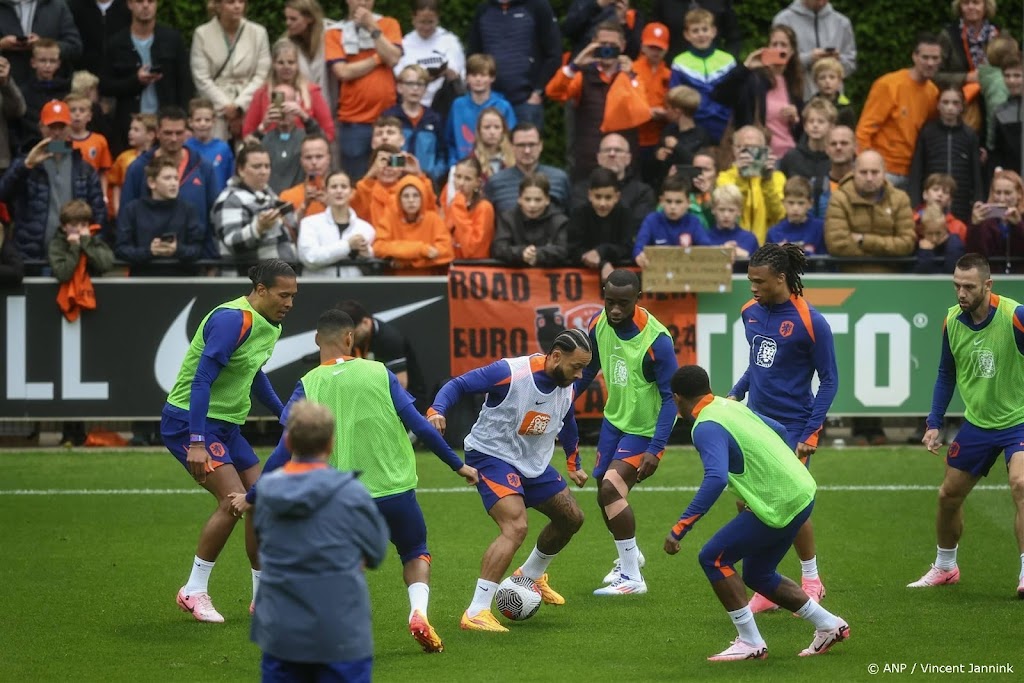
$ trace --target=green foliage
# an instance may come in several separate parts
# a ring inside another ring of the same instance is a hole
[[[857,0],[832,0],[834,8],[848,16],[853,23],[858,47],[858,69],[847,81],[846,92],[856,106],[862,104],[874,79],[885,73],[908,66],[915,36],[922,31],[937,32],[953,20],[946,0],[902,0],[886,3]],[[790,4],[784,0],[742,0],[736,3],[747,49],[751,50],[765,43],[773,15]],[[194,28],[208,19],[204,2],[165,2],[160,5],[161,20],[177,27],[189,38]],[[283,13],[281,0],[249,0],[247,17],[266,26],[272,41],[283,33]],[[478,3],[474,0],[446,0],[442,5],[442,25],[460,36],[466,36]],[[556,164],[563,148],[562,115],[558,105],[549,104],[546,119],[548,127],[545,161]],[[995,23],[1020,39],[1022,21],[1019,3],[1002,0]],[[397,19],[405,31],[411,30],[411,2],[404,0],[379,0],[374,10]],[[347,4],[338,2],[323,3],[328,16],[340,20],[347,12]],[[572,0],[553,0],[551,4],[557,16],[564,17]],[[640,0],[633,3],[645,15],[649,14],[651,0]]]

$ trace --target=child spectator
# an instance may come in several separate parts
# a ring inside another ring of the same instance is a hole
[[[593,41],[555,74],[548,83],[545,90],[547,97],[553,101],[574,103],[575,137],[572,150],[574,160],[572,166],[573,179],[586,178],[597,163],[597,155],[602,137],[609,133],[618,133],[624,136],[633,150],[637,148],[637,127],[651,120],[651,112],[643,86],[634,73],[632,61],[622,53],[625,47],[625,36],[622,26],[615,22],[606,22],[597,26]]]
[[[935,204],[928,204],[921,213],[920,224],[920,237],[918,242],[914,272],[921,274],[953,274],[957,262],[965,253],[965,246],[958,236],[948,231],[945,212]]]
[[[845,72],[841,62],[835,57],[825,57],[816,61],[810,71],[817,91],[814,96],[826,99],[833,104],[837,112],[836,125],[846,126],[852,129],[856,129],[857,117],[852,104],[843,91]]]
[[[121,190],[124,183],[127,170],[131,163],[141,154],[152,147],[156,137],[156,116],[152,114],[132,114],[127,137],[130,147],[117,156],[107,174],[107,185],[108,191],[107,198],[110,218],[116,218],[120,209]]]
[[[373,245],[377,234],[374,227],[358,216],[349,206],[354,191],[349,176],[344,171],[336,171],[326,176],[325,187],[326,211],[304,217],[300,225],[297,247],[299,260],[304,265],[304,275],[324,276],[344,278],[359,277],[363,274],[358,266],[336,265],[341,261],[374,257]]]
[[[735,248],[734,259],[744,261],[749,260],[750,256],[758,247],[758,241],[754,234],[740,227],[737,222],[743,207],[743,195],[735,185],[721,185],[713,191],[712,196],[714,224],[706,233],[709,245]]]
[[[99,229],[98,225],[93,224],[94,214],[92,207],[84,200],[73,199],[62,206],[59,215],[60,228],[54,235],[47,246],[48,260],[54,276],[60,283],[67,283],[75,277],[81,261],[85,264],[84,269],[89,275],[96,276],[104,274],[113,267],[114,254],[110,247],[96,235]]]
[[[966,247],[967,252],[980,253],[991,259],[1019,258],[1024,257],[1024,221],[1021,216],[1024,212],[1024,183],[1019,175],[1013,171],[997,170],[993,175],[988,203],[976,202],[973,208],[971,228],[968,232]],[[1008,263],[1007,272],[1021,272],[1021,264],[1015,264],[1011,267]]]
[[[706,130],[715,144],[719,143],[732,114],[728,107],[713,100],[710,96],[713,90],[736,65],[736,60],[728,53],[715,48],[717,33],[714,15],[706,9],[690,9],[685,16],[684,36],[691,48],[679,54],[673,62],[670,86],[688,85],[700,93],[700,105],[693,117],[697,125]]]
[[[375,224],[377,234],[373,249],[377,257],[392,260],[393,266],[400,271],[414,269],[424,272],[437,272],[439,267],[446,266],[454,257],[451,236],[441,217],[432,206],[427,206],[429,179],[408,175],[398,181],[394,201],[382,220]],[[414,274],[408,272],[398,274]]]
[[[990,40],[986,49],[987,63],[979,64],[977,68],[977,76],[984,101],[984,110],[986,114],[984,143],[987,149],[993,149],[994,141],[995,114],[999,107],[1009,99],[1009,93],[1002,71],[1008,63],[1020,61],[1020,46],[1011,35],[997,35]]]
[[[707,231],[696,217],[689,213],[688,181],[680,175],[670,176],[664,181],[659,201],[661,208],[649,214],[641,224],[634,245],[632,255],[634,261],[640,268],[647,268],[649,261],[643,250],[648,246],[706,246],[710,244]]]
[[[730,184],[736,185],[745,196],[743,215],[739,222],[756,235],[761,243],[766,236],[767,228],[781,220],[786,215],[781,201],[786,177],[774,168],[775,160],[767,146],[764,132],[755,126],[746,126],[736,131],[733,137],[732,150],[735,161],[733,165],[720,173],[716,181],[718,186]]]
[[[46,103],[52,100],[63,100],[70,91],[70,82],[57,74],[61,68],[60,49],[58,43],[51,38],[40,38],[32,42],[30,64],[33,71],[32,76],[23,83],[18,84],[26,102],[26,111],[20,122],[18,133],[14,136],[14,150],[23,148],[29,143],[40,138],[39,122],[41,110]]]
[[[1021,157],[1020,152],[1022,140],[1021,136],[1023,120],[1022,115],[1021,99],[1024,92],[1024,64],[1019,56],[1015,59],[1007,61],[1003,67],[1002,72],[1009,96],[1008,100],[996,110],[994,126],[994,144],[991,149],[990,162],[992,166],[1021,172]]]
[[[73,148],[79,151],[84,161],[95,169],[101,181],[101,185],[105,198],[108,193],[107,172],[113,164],[107,139],[101,134],[91,131],[88,127],[92,119],[92,103],[87,96],[75,93],[70,93],[65,100],[68,106],[71,118],[69,138]]]
[[[644,27],[641,38],[641,55],[633,62],[633,69],[637,79],[643,87],[651,113],[651,120],[641,125],[638,130],[639,155],[642,169],[648,169],[661,142],[663,130],[669,120],[666,98],[671,71],[664,61],[669,44],[669,30],[663,23],[651,22]]]
[[[783,202],[786,218],[767,231],[767,243],[784,244],[793,243],[799,245],[808,256],[826,256],[827,252],[824,240],[824,219],[809,215],[812,204],[813,189],[810,182],[805,178],[797,176],[787,179],[783,192]]]
[[[501,94],[491,91],[497,72],[496,63],[490,54],[474,54],[469,57],[466,63],[466,79],[467,93],[455,99],[449,112],[446,127],[446,147],[450,165],[467,156],[473,151],[477,121],[483,111],[489,108],[495,108],[504,120],[508,130],[514,127],[517,120],[511,104]]]
[[[608,169],[599,166],[591,172],[588,185],[588,203],[572,210],[569,220],[568,231],[569,265],[599,270],[601,281],[605,280],[616,265],[630,259],[633,242],[638,227],[632,219],[629,211],[622,206],[617,174]]]
[[[509,265],[540,267],[556,267],[568,265],[568,219],[557,206],[552,206],[549,179],[542,173],[527,174],[520,182],[517,206],[499,215],[492,247],[492,257]]]
[[[495,216],[492,204],[482,196],[483,170],[479,160],[473,155],[457,163],[453,170],[452,177],[442,190],[442,212],[445,223],[451,233],[455,259],[489,259],[495,230]]]
[[[387,144],[401,149],[406,144],[401,121],[397,117],[389,115],[383,115],[377,118],[373,125],[371,135],[371,149],[376,149],[381,145]]]
[[[371,223],[375,228],[379,228],[380,223],[391,210],[397,198],[398,182],[406,175],[422,175],[415,157],[390,144],[383,144],[375,148],[367,174],[357,183],[355,193],[351,201],[351,206],[358,216]],[[424,200],[425,210],[436,211],[436,198],[428,181],[425,187]]]
[[[91,107],[91,120],[89,124],[89,129],[103,136],[107,141],[112,157],[124,150],[114,139],[120,135],[114,117],[114,101],[110,98],[100,98],[100,78],[90,71],[80,70],[73,72],[70,82],[70,94],[83,95],[88,99]]]
[[[228,181],[234,174],[234,154],[229,144],[224,140],[214,137],[216,114],[212,101],[207,98],[197,97],[189,101],[189,116],[188,125],[192,136],[185,142],[185,147],[200,158],[205,160],[213,167],[215,184],[214,189],[217,195],[226,187]]]
[[[808,179],[812,187],[812,215],[817,218],[824,218],[830,193],[830,180],[831,160],[826,152],[828,136],[836,121],[837,113],[831,102],[822,98],[814,98],[803,108],[802,115],[804,135],[795,147],[784,155],[776,168],[788,178],[798,176]]]
[[[952,198],[951,211],[961,221],[970,220],[972,203],[981,200],[983,194],[981,174],[980,145],[977,134],[963,122],[964,96],[960,86],[948,86],[941,90],[938,104],[939,118],[927,122],[920,131],[911,164],[909,183],[909,192],[912,204],[920,204],[924,179],[932,173],[946,173],[956,180],[956,190]]]
[[[483,173],[483,182],[503,169],[515,166],[515,157],[512,144],[510,140],[510,130],[507,122],[498,109],[489,106],[481,112],[477,120],[477,125],[475,137],[471,152],[480,162]]]
[[[256,136],[271,157],[271,170],[270,187],[278,194],[304,180],[301,165],[301,147],[306,135],[324,135],[316,118],[305,111],[300,104],[297,91],[289,84],[279,83],[274,88],[272,95],[272,104],[267,108],[265,117],[257,128]],[[303,122],[304,129],[295,128],[294,124],[297,119]]]
[[[706,229],[711,222],[712,199],[711,195],[717,180],[717,161],[714,149],[709,147],[698,150],[693,158],[691,167],[682,169],[691,172],[687,174],[682,172],[681,176],[691,178],[692,187],[689,196],[689,213],[697,217]],[[679,167],[675,167],[679,175]]]
[[[925,181],[925,188],[922,194],[923,202],[915,213],[915,220],[918,237],[922,235],[920,222],[923,211],[928,205],[935,205],[941,210],[945,217],[948,232],[959,237],[962,242],[966,242],[967,230],[966,225],[950,212],[951,200],[956,191],[956,181],[952,176],[942,173],[935,173],[929,175]]]
[[[154,157],[145,167],[146,182],[151,196],[134,200],[128,205],[122,208],[117,218],[116,251],[118,258],[129,263],[131,276],[196,276],[199,270],[194,264],[201,256],[206,239],[193,206],[179,199],[180,176],[177,164],[167,157]],[[155,259],[173,260],[173,263],[151,263]]]
[[[670,88],[665,101],[665,117],[668,122],[662,130],[660,146],[655,153],[655,158],[651,165],[648,180],[652,185],[659,186],[665,177],[669,175],[673,166],[687,166],[693,163],[695,154],[702,148],[713,146],[713,142],[707,131],[695,123],[694,116],[700,107],[702,99],[700,93],[688,86],[681,85]]]
[[[416,157],[421,167],[434,183],[440,183],[449,168],[447,155],[443,146],[443,123],[440,115],[428,107],[423,106],[422,101],[427,86],[430,80],[426,69],[417,64],[409,64],[398,74],[398,91],[400,103],[384,111],[382,115],[395,117],[400,121],[405,142],[403,149]]]

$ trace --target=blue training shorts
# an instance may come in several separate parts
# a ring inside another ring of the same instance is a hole
[[[427,545],[427,531],[425,521],[414,490],[374,499],[378,509],[387,522],[390,532],[390,539],[397,551],[403,564],[411,560],[421,558],[430,563],[430,556]]]
[[[565,489],[567,485],[561,475],[549,464],[544,472],[539,477],[529,478],[524,476],[512,465],[500,459],[468,449],[465,453],[465,462],[478,470],[479,480],[477,487],[486,510],[490,510],[493,505],[506,496],[515,495],[522,496],[527,507],[534,507],[545,502]]]
[[[259,459],[251,446],[241,434],[239,426],[218,420],[206,419],[205,443],[210,459],[207,469],[211,472],[222,465],[233,465],[238,473],[259,465]],[[161,421],[161,437],[168,450],[188,470],[186,459],[190,442],[189,421],[163,413]]]
[[[597,454],[593,474],[594,478],[599,480],[603,477],[611,463],[616,460],[620,460],[638,469],[652,438],[623,432],[606,420],[603,419],[597,449]]]
[[[285,661],[264,652],[261,663],[262,683],[370,683],[372,679],[372,657],[360,660],[341,662],[315,663]]]
[[[947,451],[946,461],[949,466],[976,476],[986,476],[1002,451],[1008,468],[1011,456],[1017,452],[1024,452],[1024,424],[1004,429],[985,429],[972,424],[965,420]]]
[[[743,581],[750,587],[763,595],[772,595],[782,578],[777,572],[777,567],[788,551],[799,530],[810,516],[814,505],[813,500],[784,528],[774,528],[767,525],[748,509],[736,516],[709,539],[698,554],[698,559],[710,582],[715,582],[735,575],[734,564],[743,560]]]

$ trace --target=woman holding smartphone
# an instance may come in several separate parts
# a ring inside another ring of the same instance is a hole
[[[295,215],[290,203],[282,202],[269,185],[271,167],[270,154],[261,144],[246,144],[237,152],[236,175],[229,180],[227,186],[217,199],[211,213],[211,223],[218,241],[221,256],[228,261],[237,262],[239,275],[244,274],[250,266],[263,259],[278,258],[290,263],[298,262],[294,238],[295,230]]]
[[[780,158],[796,145],[801,133],[800,112],[803,108],[803,73],[799,62],[797,39],[792,29],[784,25],[772,27],[767,47],[758,49],[749,54],[743,64],[733,69],[711,94],[714,100],[733,109],[732,127],[737,130],[748,124],[771,131],[770,149],[774,157]]]
[[[971,225],[967,233],[966,250],[982,254],[991,259],[1024,258],[1024,183],[1016,172],[1005,170],[997,170],[992,177],[989,199],[987,203],[978,202],[973,205]],[[1024,263],[1007,264],[1006,273],[1024,271]],[[999,268],[993,263],[993,271]]]
[[[277,107],[281,115],[291,115],[294,119],[294,126],[301,129],[310,117],[314,118],[319,125],[322,133],[329,141],[333,141],[335,129],[330,110],[319,86],[308,79],[299,68],[299,50],[291,40],[284,38],[275,43],[272,50],[272,65],[264,86],[257,90],[246,113],[242,130],[243,136],[250,136],[265,119],[269,107]],[[296,100],[287,102],[282,98],[275,100],[275,87],[281,84],[291,85],[297,96]]]

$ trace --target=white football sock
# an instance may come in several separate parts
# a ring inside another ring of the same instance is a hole
[[[185,595],[191,595],[197,593],[208,593],[208,586],[209,578],[215,563],[203,560],[195,555],[191,572],[189,579],[184,588]]]
[[[481,578],[478,579],[472,602],[468,610],[471,617],[485,610],[489,610],[495,593],[498,587],[497,583],[485,580]]]
[[[539,579],[546,572],[549,565],[556,555],[554,554],[550,555],[543,553],[536,547],[535,547],[526,561],[520,568],[523,575],[535,581]]]
[[[620,575],[625,576],[632,580],[641,581],[642,577],[639,566],[639,551],[635,537],[623,540],[614,540],[618,550],[620,562]]]
[[[940,547],[937,547],[937,554],[935,564],[937,568],[948,571],[957,567],[957,552],[958,546],[955,547],[951,549],[944,549]]]
[[[1019,577],[1020,580],[1024,581],[1024,553],[1022,553],[1020,557],[1021,561],[1021,569]]]
[[[822,607],[809,598],[807,603],[793,614],[810,622],[815,626],[816,630],[827,630],[835,628],[839,622],[838,618]]]
[[[728,614],[737,630],[740,639],[752,646],[763,646],[765,642],[760,634],[751,611],[748,604],[740,609],[733,611],[729,611]]]
[[[818,579],[818,572],[816,556],[808,560],[800,560],[801,566],[802,578],[807,579]]]
[[[258,591],[261,574],[261,570],[251,569],[252,577],[252,597],[253,601],[255,601]]]
[[[411,621],[414,612],[419,611],[426,619],[429,596],[429,587],[426,583],[419,582],[408,585],[408,593],[410,604],[410,609],[409,620]]]

